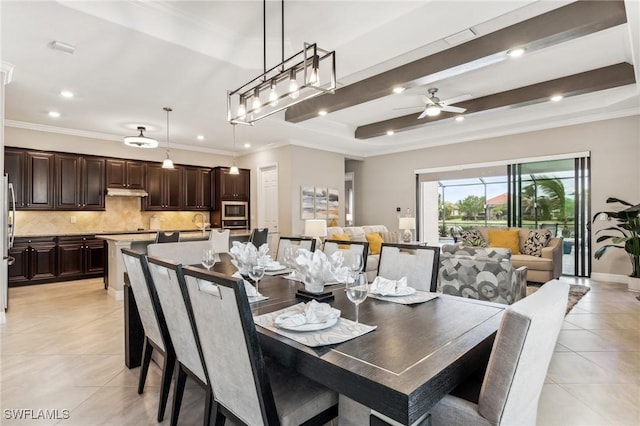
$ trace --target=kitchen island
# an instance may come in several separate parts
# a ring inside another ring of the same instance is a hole
[[[125,268],[121,253],[121,249],[126,248],[146,252],[146,247],[155,241],[157,232],[146,232],[102,235],[96,235],[96,238],[105,240],[107,243],[107,257],[108,267],[105,276],[105,283],[109,294],[117,300],[121,300],[125,297],[123,289]],[[181,231],[180,236],[180,241],[195,241],[208,239],[210,230],[203,231]],[[250,230],[231,230],[230,237],[230,243],[233,241],[240,241],[244,242],[248,241],[250,234]]]

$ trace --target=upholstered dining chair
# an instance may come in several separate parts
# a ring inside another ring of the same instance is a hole
[[[403,277],[407,277],[407,284],[415,289],[423,291],[436,291],[440,248],[431,246],[412,244],[396,244],[382,243],[378,268],[377,275],[389,279],[397,280]]]
[[[286,247],[292,245],[297,247],[306,249],[312,252],[315,250],[316,240],[315,238],[307,237],[286,237],[280,237],[276,254],[276,260],[279,262],[284,264],[284,255]]]
[[[366,264],[369,247],[368,242],[352,241],[347,241],[327,239],[323,244],[322,250],[328,257],[337,251],[341,251],[343,254],[343,265],[347,266],[353,258],[354,254],[360,254],[362,257],[362,269],[364,270]]]
[[[180,237],[180,231],[176,231],[170,232],[159,231],[158,233],[157,231],[156,237],[154,242],[157,243],[165,243],[178,242]]]
[[[144,332],[143,354],[138,387],[138,394],[142,394],[144,389],[152,354],[154,349],[163,355],[162,377],[157,418],[159,423],[163,420],[169,393],[172,375],[176,357],[162,310],[159,303],[157,295],[154,288],[148,285],[150,278],[147,260],[144,254],[128,249],[121,249],[128,280],[133,292]]]
[[[253,228],[249,240],[256,248],[260,248],[264,244],[268,242],[268,228]]]
[[[535,293],[511,305],[506,308],[494,342],[486,372],[479,392],[465,392],[474,396],[471,401],[452,395],[447,395],[431,409],[432,425],[535,425],[539,398],[547,371],[565,315],[569,285],[563,281],[554,280],[546,283]]]
[[[336,417],[338,397],[336,393],[308,379],[282,367],[263,357],[260,344],[245,290],[241,280],[233,279],[224,275],[191,267],[183,267],[184,278],[181,282],[192,305],[196,328],[199,334],[203,358],[217,404],[216,425],[222,425],[226,417],[233,422],[248,425],[321,425]]]
[[[183,395],[186,382],[187,375],[191,376],[198,384],[206,390],[204,425],[208,426],[211,418],[213,399],[204,366],[200,356],[198,337],[192,324],[193,316],[189,302],[183,295],[178,280],[178,269],[182,267],[174,262],[158,258],[148,257],[150,277],[150,284],[156,290],[160,304],[165,315],[167,327],[174,347],[177,361],[174,372],[175,380],[172,408],[171,421],[172,426],[177,425]]]
[[[228,229],[217,231],[219,230],[212,229],[210,232],[209,241],[211,246],[215,252],[219,261],[219,253],[228,253],[230,248],[229,244],[230,236],[230,230]]]

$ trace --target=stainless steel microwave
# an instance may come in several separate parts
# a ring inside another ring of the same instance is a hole
[[[222,201],[221,205],[222,209],[221,220],[248,220],[248,203],[240,201]]]

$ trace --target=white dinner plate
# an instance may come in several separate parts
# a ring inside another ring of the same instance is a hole
[[[336,324],[339,318],[339,317],[335,318],[330,318],[326,321],[321,323],[309,323],[296,326],[287,327],[286,325],[274,324],[279,328],[290,331],[302,332],[307,331],[315,331],[325,329],[330,327]]]
[[[398,297],[407,296],[415,294],[416,290],[415,288],[407,286],[400,289],[399,290],[397,289],[395,294],[384,294],[384,295],[377,293],[371,293],[373,294],[385,297]]]
[[[280,271],[287,268],[285,267],[287,266],[280,264],[279,264],[276,266],[274,265],[266,267],[265,270],[265,271],[270,272]]]

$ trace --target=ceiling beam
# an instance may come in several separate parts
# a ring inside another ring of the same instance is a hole
[[[393,87],[400,86],[408,88],[466,72],[503,59],[490,56],[501,54],[514,47],[524,47],[530,52],[612,27],[626,23],[624,1],[591,1],[581,0],[456,46],[338,89],[332,94],[324,94],[289,107],[285,114],[285,121],[296,123],[317,117],[318,110],[325,110],[329,113],[387,96],[391,95]]]
[[[622,86],[635,83],[634,67],[626,62],[564,77],[462,102],[456,103],[457,107],[466,108],[465,116],[472,114],[504,107],[514,108],[548,101],[551,96],[561,94],[566,97]],[[355,139],[366,139],[386,135],[389,130],[396,132],[405,131],[421,127],[437,121],[453,117],[461,114],[442,112],[436,116],[417,119],[421,112],[411,114],[358,127],[355,132]]]

